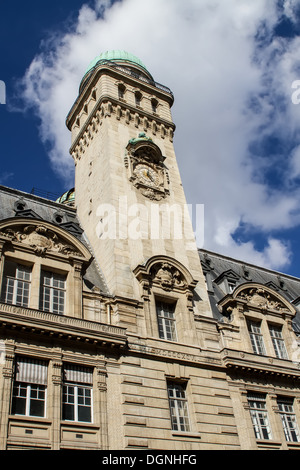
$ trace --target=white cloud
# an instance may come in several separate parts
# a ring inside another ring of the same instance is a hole
[[[299,0],[285,0],[280,10],[274,0],[143,0],[124,0],[111,4],[110,0],[96,0],[94,9],[83,4],[74,29],[60,35],[55,32],[51,41],[45,43],[44,52],[35,57],[24,78],[24,96],[28,105],[33,105],[41,120],[41,139],[53,145],[49,155],[54,167],[63,175],[73,173],[73,163],[68,153],[71,138],[65,126],[65,118],[77,95],[79,83],[89,62],[101,52],[111,49],[125,49],[141,58],[157,81],[169,86],[175,94],[173,117],[176,124],[175,147],[188,203],[205,203],[205,247],[251,261],[255,260],[271,267],[280,268],[290,261],[290,251],[286,244],[269,235],[270,231],[293,227],[300,223],[298,211],[300,195],[287,169],[294,169],[297,177],[300,171],[299,155],[300,107],[291,104],[292,82],[300,77],[299,38],[277,38],[272,35],[273,29],[283,13],[295,22]],[[253,243],[238,242],[232,236],[242,221],[265,235],[265,249],[258,251]],[[277,136],[294,145],[295,149],[286,147],[265,158],[258,143],[270,135]],[[280,185],[272,186],[268,175],[278,169]]]

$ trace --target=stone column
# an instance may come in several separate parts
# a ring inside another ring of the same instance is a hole
[[[57,357],[52,359],[50,363],[49,380],[49,392],[48,396],[49,402],[49,417],[52,421],[51,432],[51,446],[52,450],[60,450],[60,431],[62,399],[61,397],[62,379],[62,362],[61,357]]]
[[[99,424],[100,428],[99,443],[99,448],[102,450],[108,450],[108,435],[107,404],[107,386],[106,381],[107,377],[107,373],[106,369],[104,365],[100,365],[96,367],[96,381],[95,394],[96,392],[95,401],[94,414],[95,424]]]
[[[74,313],[74,317],[81,318],[82,318],[82,262],[75,260],[73,262],[73,283],[72,281],[73,288],[73,292],[70,293],[72,297],[68,297],[73,299],[74,310],[73,315]]]
[[[6,450],[6,444],[8,432],[9,419],[11,400],[13,381],[14,361],[15,355],[14,351],[15,345],[13,340],[6,341],[4,346],[5,350],[3,353],[3,364],[0,364],[1,368],[2,376],[0,379],[0,417],[1,415],[0,424],[0,450]]]

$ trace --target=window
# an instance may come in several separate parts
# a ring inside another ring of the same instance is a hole
[[[276,357],[283,359],[288,359],[287,352],[285,346],[284,340],[282,336],[282,334],[281,327],[276,325],[269,325],[269,329]]]
[[[136,106],[141,106],[141,102],[142,96],[140,92],[136,92],[135,95],[135,102]]]
[[[16,363],[16,368],[15,379],[13,388],[12,407],[12,414],[36,417],[45,417],[46,392],[47,376],[47,364],[46,362],[33,359],[23,358],[17,358]]]
[[[152,99],[151,102],[152,107],[152,111],[153,113],[157,113],[158,102],[154,99]]]
[[[124,99],[125,95],[125,86],[121,84],[118,87],[118,95],[119,99]]]
[[[262,394],[256,393],[252,393],[248,395],[248,402],[250,409],[250,413],[255,434],[256,439],[271,439],[271,432],[269,424],[269,420],[267,411],[266,406],[266,397]]]
[[[186,395],[185,384],[181,384],[173,382],[168,382],[168,395],[170,411],[171,418],[171,422],[172,430],[179,431],[189,431],[190,429],[187,400],[186,399]]]
[[[10,304],[18,305],[19,306],[28,307],[29,303],[29,298],[31,275],[31,268],[16,263],[12,261],[6,260],[4,270],[2,288],[1,297],[1,301]]]
[[[166,340],[177,341],[177,337],[175,319],[175,303],[171,303],[157,302],[156,305],[158,323],[159,337]]]
[[[14,385],[13,391],[12,414],[30,416],[40,417],[44,417],[45,409],[45,386],[39,385],[16,382]]]
[[[260,323],[251,321],[249,321],[248,324],[249,332],[252,346],[254,354],[264,355],[266,354],[262,335]]]
[[[65,282],[66,276],[46,271],[42,271],[41,280],[41,287],[40,308],[41,310],[58,314],[63,314],[65,305]]]
[[[293,404],[293,400],[289,398],[282,397],[277,400],[280,415],[285,435],[287,441],[295,442],[299,442],[299,431],[294,411]]]
[[[64,368],[63,402],[63,410],[62,408],[63,419],[68,421],[85,422],[92,423],[92,369],[87,368],[74,365],[66,365]]]

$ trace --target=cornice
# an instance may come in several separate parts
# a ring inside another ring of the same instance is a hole
[[[268,378],[273,377],[279,377],[296,380],[300,380],[300,372],[299,363],[295,363],[291,361],[268,356],[261,356],[233,349],[226,348],[221,351],[221,359],[225,367],[229,370],[247,374],[263,376]]]
[[[119,100],[109,95],[102,95],[98,100],[93,109],[90,113],[71,146],[69,151],[72,156],[77,147],[80,146],[80,150],[84,152],[84,146],[88,144],[88,141],[92,139],[94,134],[98,131],[98,126],[101,126],[104,119],[112,116],[113,114],[118,121],[123,117],[128,123],[134,120],[136,128],[142,126],[144,130],[148,130],[151,126],[155,125],[157,128],[157,133],[161,133],[164,137],[169,137],[170,141],[172,141],[174,132],[176,127],[174,123],[160,117],[156,114],[154,115],[146,111],[141,108],[137,108],[125,102]],[[83,141],[82,146],[80,145],[80,141]],[[163,129],[165,130],[165,134],[163,135]]]
[[[115,326],[62,315],[58,315],[37,310],[0,303],[0,325],[10,330],[42,334],[49,337],[58,338],[66,340],[70,340],[81,341],[87,344],[92,344],[123,349],[126,347],[127,341],[126,329]]]

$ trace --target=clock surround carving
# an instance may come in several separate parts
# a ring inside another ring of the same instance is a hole
[[[165,158],[162,154],[158,146],[153,142],[151,138],[147,137],[145,133],[140,133],[138,138],[130,140],[126,148],[126,153],[124,161],[126,169],[127,167],[129,181],[146,197],[154,201],[158,201],[165,198],[169,193],[168,185],[169,183],[169,177],[164,162]]]

